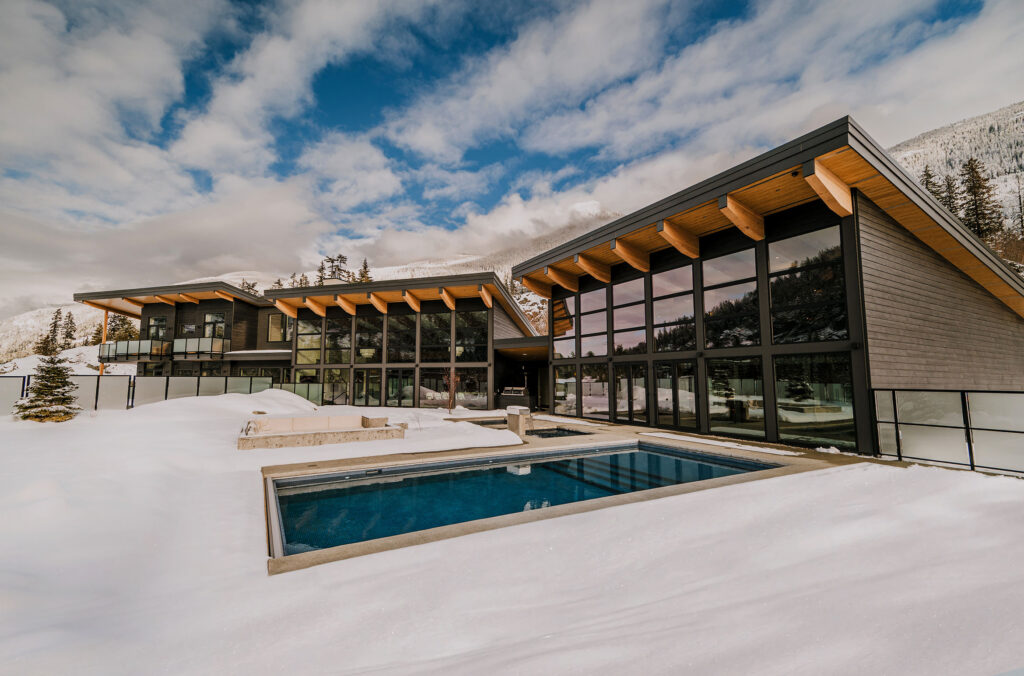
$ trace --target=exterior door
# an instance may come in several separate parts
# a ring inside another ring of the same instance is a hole
[[[386,405],[397,407],[412,407],[414,391],[414,369],[388,369],[386,377]]]
[[[657,397],[657,425],[694,430],[698,428],[697,415],[697,404],[696,363],[694,359],[655,362],[655,382]]]
[[[620,363],[614,364],[614,380],[615,418],[617,422],[648,423],[648,367],[646,362]]]
[[[354,369],[353,374],[353,405],[370,406],[379,406],[381,394],[381,373],[380,369]]]

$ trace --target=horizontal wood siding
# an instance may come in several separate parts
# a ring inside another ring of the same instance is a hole
[[[525,337],[525,335],[496,301],[493,306],[493,339],[499,339]]]
[[[231,350],[249,350],[256,349],[257,342],[258,314],[258,308],[243,302],[236,301],[233,305],[230,328]]]
[[[857,195],[870,377],[873,388],[1024,390],[1024,320],[909,232],[864,196]]]

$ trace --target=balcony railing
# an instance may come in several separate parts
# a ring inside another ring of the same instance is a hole
[[[173,341],[173,353],[175,357],[186,357],[193,356],[197,357],[207,355],[220,355],[231,350],[230,343],[230,339],[218,338],[178,338]]]
[[[116,341],[99,344],[99,361],[135,361],[141,359],[160,359],[170,355],[171,347],[171,341],[161,340],[136,340],[132,341]]]

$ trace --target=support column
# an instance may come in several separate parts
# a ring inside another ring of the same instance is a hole
[[[103,320],[102,331],[101,344],[107,342],[107,333],[108,319],[109,311],[104,309],[104,315]],[[104,375],[105,363],[101,361],[99,367],[99,376]]]

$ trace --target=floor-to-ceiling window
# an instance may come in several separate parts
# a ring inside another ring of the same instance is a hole
[[[759,345],[761,340],[755,255],[755,249],[751,248],[723,256],[703,261],[703,285],[705,344],[706,349]]]
[[[386,372],[385,394],[386,400],[385,405],[393,407],[411,407],[414,403],[414,392],[415,370],[411,368],[401,368],[397,369],[389,368]]]
[[[839,225],[768,243],[772,329],[772,341],[776,344],[845,340],[849,339],[846,295],[843,274]]]
[[[602,363],[600,364],[582,364],[581,371],[580,394],[582,402],[582,416],[587,417],[609,420],[610,392],[608,366]]]
[[[709,432],[754,437],[764,437],[765,433],[762,362],[760,357],[707,359],[707,385],[709,404]]]
[[[447,408],[449,400],[449,380],[451,376],[451,368],[420,368],[419,406],[423,408]]]
[[[613,365],[614,374],[615,420],[621,422],[644,423],[648,421],[647,410],[647,384],[648,378],[647,373],[648,367],[646,362],[621,362]]]
[[[697,429],[697,401],[696,360],[655,361],[655,380],[658,412],[656,422],[660,425],[692,429]]]
[[[320,363],[321,351],[321,342],[322,320],[318,317],[314,319],[299,319],[297,323],[296,354],[295,363],[299,365],[316,364]]]
[[[642,354],[647,352],[645,279],[642,277],[612,285],[613,355]]]
[[[455,314],[455,360],[459,362],[488,362],[488,314],[486,310],[458,310]]]
[[[551,327],[553,339],[552,359],[568,359],[576,357],[576,328],[577,320],[576,299],[574,295],[567,298],[552,300]]]
[[[351,350],[352,320],[349,315],[335,317],[330,315],[326,320],[325,329],[325,364],[351,364]]]
[[[688,351],[696,348],[692,265],[688,265],[652,274],[652,307],[655,351],[660,352]]]
[[[560,414],[577,415],[577,400],[579,388],[578,370],[575,364],[556,365],[554,369],[555,374],[554,397],[554,412]]]
[[[353,373],[352,404],[362,406],[381,406],[381,368],[355,368]]]
[[[350,369],[346,368],[325,368],[323,371],[323,401],[324,405],[345,405],[350,403]]]
[[[416,314],[389,314],[387,320],[387,362],[392,363],[411,363],[416,361]]]
[[[595,290],[579,294],[579,307],[580,315],[579,322],[580,344],[578,355],[582,357],[606,356],[608,348],[607,292],[604,287]]]
[[[798,355],[779,355],[775,357],[776,401],[779,436],[782,440],[848,449],[856,446],[850,355],[845,352]]]
[[[359,364],[382,363],[382,356],[384,316],[378,315],[365,315],[355,317],[355,363]]]
[[[451,329],[452,313],[448,311],[426,312],[420,315],[421,329],[420,362],[449,362],[451,355]]]

